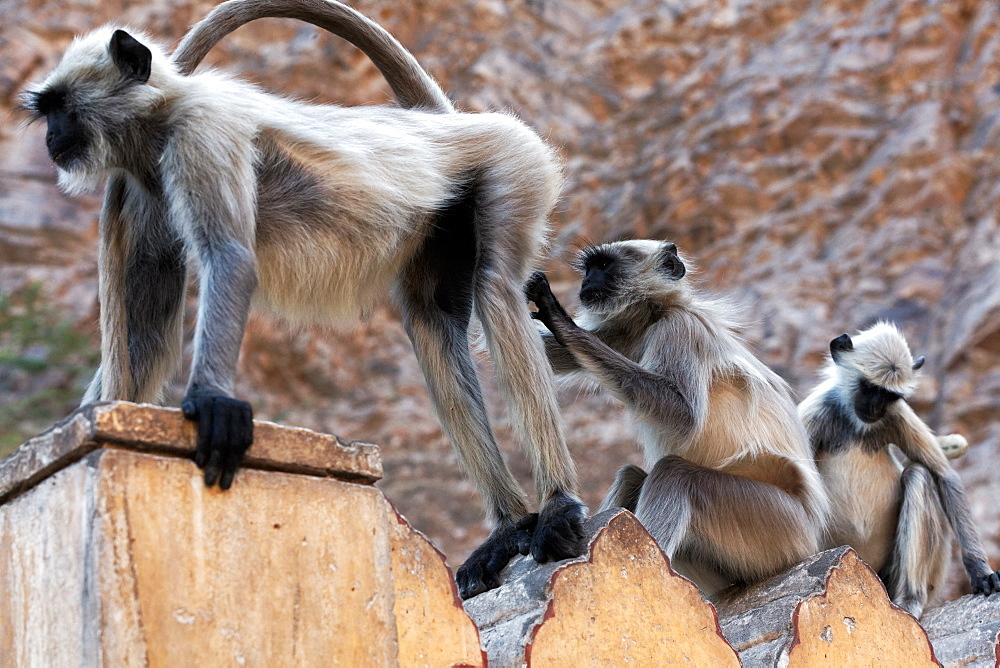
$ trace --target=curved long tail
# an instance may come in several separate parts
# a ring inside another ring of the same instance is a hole
[[[400,106],[407,108],[418,108],[445,113],[454,112],[454,107],[440,87],[409,52],[381,26],[351,8],[333,0],[229,0],[217,6],[187,33],[173,54],[172,59],[181,74],[188,75],[198,66],[208,51],[227,35],[247,23],[260,18],[292,18],[310,23],[346,39],[364,52],[380,71],[390,86]]]

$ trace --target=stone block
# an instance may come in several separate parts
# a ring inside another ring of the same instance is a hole
[[[335,437],[264,423],[257,424],[253,453],[228,492],[206,487],[190,457],[195,433],[178,411],[126,404],[91,407],[27,443],[0,465],[0,612],[0,666],[238,665],[261,666],[336,664],[401,666],[485,665],[476,629],[463,611],[443,556],[404,521],[372,483],[382,473],[377,447],[345,443]]]

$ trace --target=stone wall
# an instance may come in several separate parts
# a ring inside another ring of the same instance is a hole
[[[529,557],[516,557],[501,575],[501,586],[462,603],[443,555],[402,517],[373,483],[382,473],[379,448],[304,429],[257,421],[255,451],[238,474],[240,483],[227,492],[204,486],[202,474],[191,461],[197,429],[176,410],[121,402],[87,407],[22,446],[0,464],[0,662],[0,668],[33,665],[284,665],[473,666],[737,666],[995,666],[999,653],[1000,597],[966,596],[927,611],[920,622],[892,604],[874,572],[848,546],[822,552],[763,583],[723,591],[709,603],[691,582],[673,571],[666,556],[631,512],[615,508],[590,518],[584,527],[586,549],[579,558],[540,565]]]
[[[991,462],[1000,450],[1000,423],[993,419],[1000,400],[1000,240],[994,211],[1000,197],[1000,164],[994,154],[1000,115],[1000,4],[991,0],[637,0],[627,3],[603,1],[365,0],[355,3],[407,45],[464,110],[505,109],[519,115],[557,146],[566,161],[567,189],[556,218],[551,262],[556,292],[572,301],[572,276],[563,261],[580,241],[636,236],[669,237],[698,260],[706,288],[735,295],[747,308],[748,338],[801,395],[812,385],[828,339],[883,317],[897,321],[929,364],[915,405],[935,428],[966,433],[974,447],[958,462],[991,555],[1000,558],[999,475]],[[238,388],[262,416],[384,444],[387,491],[411,521],[443,548],[455,565],[484,534],[478,497],[460,472],[435,420],[417,366],[394,314],[387,307],[350,332],[288,332],[278,325],[254,321],[244,349]],[[54,304],[96,337],[96,198],[64,198],[56,189],[38,125],[24,130],[10,114],[16,90],[51,67],[73,34],[112,20],[139,26],[172,45],[214,3],[203,1],[0,0],[0,286],[10,292],[39,280]],[[250,26],[227,39],[210,60],[277,92],[343,104],[383,103],[390,97],[378,74],[359,52],[311,27],[276,21]],[[596,503],[622,460],[639,461],[632,431],[613,402],[570,389],[564,393],[564,419],[589,502]],[[500,435],[520,478],[529,483],[528,467],[501,419]],[[952,578],[954,594],[966,586],[958,566]],[[176,401],[184,382],[173,384],[169,400]]]

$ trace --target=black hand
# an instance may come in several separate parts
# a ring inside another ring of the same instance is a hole
[[[552,292],[546,276],[543,272],[534,272],[529,278],[524,287],[526,297],[535,304],[538,309],[537,313],[532,313],[532,317],[542,322],[553,334],[560,344],[565,343],[561,337],[562,332],[561,327],[575,327],[575,324]]]
[[[212,487],[218,479],[220,489],[225,490],[231,486],[238,466],[253,440],[253,422],[252,409],[249,403],[228,396],[194,391],[189,393],[181,404],[185,417],[198,422],[198,434],[194,460],[197,466],[204,471],[205,484]]]
[[[524,286],[525,297],[530,301],[541,307],[546,298],[552,296],[551,289],[544,272],[536,271],[531,274]]]

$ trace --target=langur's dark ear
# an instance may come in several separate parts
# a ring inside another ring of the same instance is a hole
[[[152,55],[149,49],[126,32],[122,30],[116,30],[112,36],[109,46],[110,54],[113,62],[125,78],[140,84],[147,82],[150,76]]]
[[[915,360],[912,365],[912,370],[916,371],[920,369],[924,365],[925,361],[925,356],[921,356]]]
[[[830,342],[830,350],[832,358],[836,362],[843,353],[849,352],[854,350],[853,342],[848,334],[846,333],[837,337]]]
[[[678,280],[686,274],[686,268],[677,254],[677,248],[675,244],[671,243],[665,244],[660,252],[660,269],[672,280]]]

